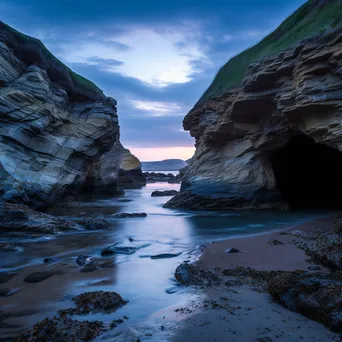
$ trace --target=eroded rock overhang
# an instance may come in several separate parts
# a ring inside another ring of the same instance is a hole
[[[338,151],[342,149],[342,131],[341,127],[342,105],[342,31],[338,30],[305,41],[276,55],[268,57],[250,66],[239,88],[230,91],[196,105],[184,119],[184,127],[196,139],[196,152],[183,178],[182,192],[166,205],[173,207],[184,207],[194,209],[267,208],[281,207],[292,204],[285,195],[274,172],[273,156],[296,136],[305,135],[316,143],[326,145]]]

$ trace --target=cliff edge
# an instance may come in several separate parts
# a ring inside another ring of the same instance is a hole
[[[184,128],[196,139],[196,151],[184,175],[180,194],[169,201],[166,206],[176,208],[219,210],[234,208],[281,208],[285,207],[302,208],[342,207],[341,195],[342,185],[339,175],[342,171],[342,132],[341,127],[342,105],[342,0],[309,1],[282,24],[278,29],[256,46],[234,58],[223,67],[208,90],[183,121]],[[239,83],[240,73],[245,75]],[[238,61],[240,66],[233,69]],[[244,71],[247,62],[250,66]],[[232,77],[233,72],[239,73]]]
[[[39,40],[22,34],[0,21],[0,201],[9,202],[24,203],[36,208],[50,205],[69,192],[81,192],[92,187],[89,176],[106,153],[113,150],[111,162],[106,164],[106,170],[96,170],[102,174],[109,173],[115,177],[103,177],[99,180],[113,195],[117,191],[117,172],[121,158],[121,149],[115,150],[115,146],[119,144],[119,127],[116,102],[113,98],[106,97],[96,85],[72,71],[51,54]]]

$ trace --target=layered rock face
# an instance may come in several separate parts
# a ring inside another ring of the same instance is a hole
[[[133,155],[129,150],[122,147],[122,151],[121,156],[119,168],[118,181],[119,186],[123,188],[132,186],[140,186],[146,184],[146,178],[142,171],[142,167],[141,163],[138,158]]]
[[[35,207],[48,206],[69,191],[78,192],[90,185],[89,178],[95,171],[99,177],[93,177],[95,189],[105,188],[115,194],[118,174],[122,157],[122,147],[119,141],[119,126],[115,100],[106,96],[91,82],[74,73],[60,62],[36,39],[23,35],[0,22],[0,197],[2,201],[25,203]]]
[[[197,104],[184,119],[184,127],[196,139],[196,152],[183,177],[182,192],[171,200],[166,206],[196,209],[263,208],[281,207],[288,204],[292,206],[311,198],[318,199],[327,200],[326,191],[337,201],[330,204],[342,205],[336,198],[342,189],[338,174],[342,171],[341,165],[342,133],[341,125],[342,107],[342,30],[337,30],[305,41],[276,55],[265,58],[251,65],[240,86],[216,97]]]
[[[83,189],[95,193],[108,194],[113,195],[113,189],[117,189],[117,194],[121,193],[119,189],[133,186],[140,186],[146,184],[146,179],[141,169],[141,164],[138,158],[131,154],[129,150],[124,148],[118,140],[114,145],[111,150],[102,155],[98,162],[92,164],[90,168],[88,169],[86,178]]]

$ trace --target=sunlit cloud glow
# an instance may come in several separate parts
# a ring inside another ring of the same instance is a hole
[[[147,101],[135,100],[131,100],[130,102],[133,106],[134,108],[148,112],[154,114],[159,115],[174,114],[181,111],[182,107],[175,103],[163,102]]]
[[[198,69],[198,64],[211,64],[210,60],[204,53],[191,30],[195,29],[190,25],[187,27],[176,27],[166,28],[158,30],[150,27],[135,27],[127,28],[125,33],[111,34],[103,38],[96,36],[92,33],[93,40],[88,40],[77,43],[77,49],[74,44],[65,44],[61,45],[60,57],[67,63],[73,63],[93,65],[99,64],[101,67],[101,61],[116,61],[116,63],[102,65],[102,69],[108,72],[116,72],[128,77],[133,77],[151,86],[159,88],[167,86],[171,84],[181,84],[191,81],[196,73],[201,72]]]
[[[181,159],[186,160],[192,157],[195,151],[195,147],[178,147],[156,148],[143,148],[129,147],[130,151],[142,161],[152,161],[168,159]]]

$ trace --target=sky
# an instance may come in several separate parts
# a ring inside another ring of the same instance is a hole
[[[221,66],[238,53],[255,44],[272,31],[287,17],[306,1],[300,0],[156,0],[0,0],[0,19],[23,33],[39,38],[51,52],[76,72],[91,80],[109,96],[117,99],[122,143],[142,161],[160,160],[171,158],[189,159],[194,151],[194,141],[187,132],[183,131],[182,120],[209,86]]]

